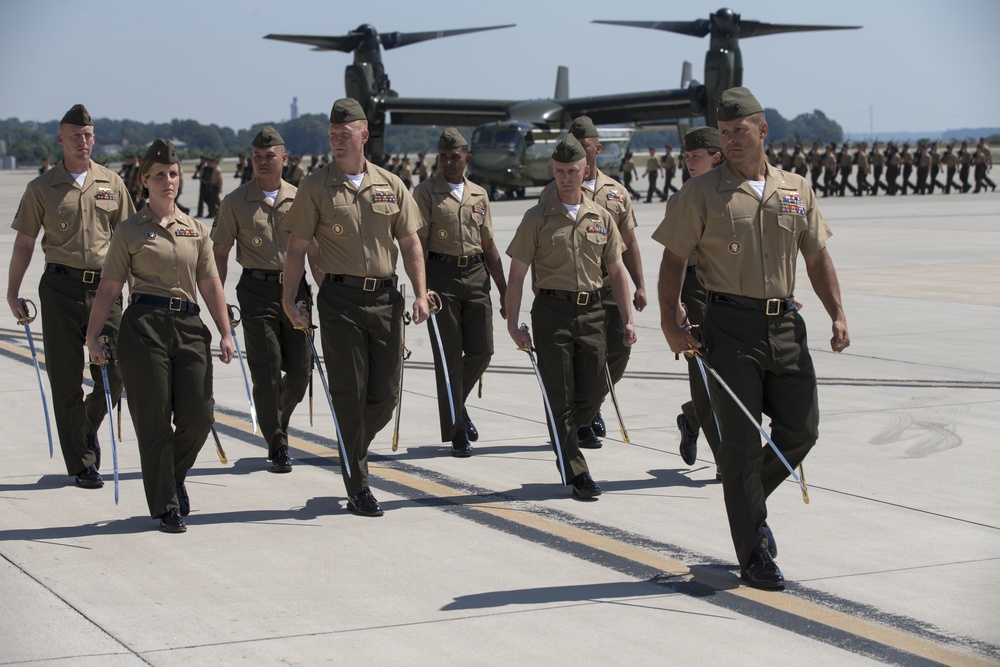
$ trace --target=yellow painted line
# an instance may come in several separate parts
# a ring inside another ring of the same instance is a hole
[[[615,539],[497,503],[482,503],[466,499],[464,494],[451,487],[400,470],[371,462],[369,467],[371,474],[436,497],[452,500],[456,504],[638,563],[677,577],[693,578],[689,566],[682,562]],[[997,665],[993,661],[937,644],[925,638],[841,612],[793,595],[763,591],[742,585],[737,588],[719,590],[777,610],[858,636],[900,651],[945,664],[962,666]],[[315,456],[339,462],[339,454],[332,449],[289,435],[289,446]],[[252,428],[247,421],[217,414],[216,420],[252,435]]]

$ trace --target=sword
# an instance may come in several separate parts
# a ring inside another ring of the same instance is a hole
[[[481,399],[483,394],[483,377],[484,376],[480,375],[478,383],[478,398]]]
[[[259,432],[257,417],[246,366],[243,357],[236,330],[236,328],[241,321],[241,310],[236,306],[227,304],[227,308],[231,326],[231,331],[240,365],[248,398],[250,413],[254,433],[255,435]],[[235,311],[236,316],[232,315]]]
[[[219,437],[215,427],[214,422],[211,426],[211,430],[215,443],[216,447],[216,451],[220,461],[223,464],[227,464],[228,462],[226,454],[223,448]]]
[[[434,334],[436,341],[447,391],[452,426],[456,423],[456,412],[451,384],[449,371],[446,359],[445,352],[438,325],[436,321],[436,313],[440,311],[443,306],[443,302],[438,294],[433,291],[428,291],[428,302],[429,318]]]
[[[40,391],[47,434],[50,458],[53,458],[54,453],[51,427],[46,398],[45,394],[37,355],[29,325],[37,318],[37,308],[32,301],[25,299],[20,299],[21,304],[27,317],[17,319],[18,324],[24,326],[29,346],[34,363]],[[33,312],[29,314],[28,304]]]
[[[621,434],[625,443],[630,445],[630,441],[627,430],[624,424],[615,391],[614,385],[609,367],[605,366],[608,385],[610,390],[610,393],[619,423]]]
[[[719,384],[729,395],[745,415],[763,436],[777,456],[789,472],[793,479],[803,491],[804,502],[808,503],[808,492],[804,482],[800,478],[768,434],[754,417],[735,393],[725,382],[715,369],[707,362],[699,350],[694,348],[684,351],[685,355],[694,357],[703,373],[707,370],[716,380]]]
[[[801,484],[803,501],[805,504],[809,504],[810,501],[805,479],[803,467],[801,463],[798,467],[799,473],[801,479],[802,485]]]
[[[302,328],[308,339],[315,364],[317,370],[329,405],[334,423],[342,465],[347,473],[348,478],[352,477],[343,438],[333,403],[332,398],[326,378],[315,345],[313,337],[308,334],[316,328],[311,325],[307,328]]]
[[[395,421],[392,442],[392,451],[397,451],[398,447],[401,412],[401,407],[403,380],[405,361],[409,359],[412,352],[405,347],[405,327],[411,323],[411,318],[409,314],[405,309],[405,301],[406,287],[404,283],[399,289],[404,303],[404,309],[402,318],[403,322],[401,333],[401,338],[402,358],[401,362],[399,390],[397,398]]]
[[[536,377],[538,381],[552,434],[556,452],[558,465],[561,477],[564,485],[568,485],[564,463],[556,425],[549,400],[544,385],[533,351],[533,347],[517,348],[527,353]],[[520,330],[526,334],[528,333],[528,327],[523,322],[520,326]]]
[[[100,366],[101,373],[104,386],[104,391],[108,416],[108,422],[112,448],[113,470],[115,505],[119,504],[119,475],[117,451],[113,415],[113,405],[107,368],[107,364],[115,362],[110,345],[110,339],[106,336],[101,336],[99,339],[104,356],[104,362],[91,362]]]
[[[315,364],[314,359],[310,356],[310,371],[308,387],[308,394],[309,416],[310,426],[314,427],[313,416],[313,400],[314,394],[313,373]],[[311,317],[312,303],[312,289],[308,282],[306,286],[309,298],[308,303],[306,306],[310,312]],[[303,303],[298,301],[297,305],[301,305]],[[308,335],[312,336],[312,331],[310,331]]]

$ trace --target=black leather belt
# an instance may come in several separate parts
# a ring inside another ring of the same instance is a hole
[[[546,289],[539,289],[540,295],[573,302],[578,306],[586,306],[600,302],[601,298],[600,291],[586,292],[579,292],[558,290]]]
[[[129,300],[130,304],[146,305],[155,307],[164,308],[176,312],[186,312],[194,314],[200,313],[200,306],[193,302],[177,297],[166,297],[144,294],[132,294]]]
[[[709,302],[720,303],[746,309],[762,311],[769,316],[775,316],[798,310],[793,296],[782,298],[760,299],[721,293],[710,293],[708,297]]]
[[[283,283],[283,271],[276,271],[253,269],[244,268],[242,272],[243,276],[262,281]]]
[[[100,278],[101,270],[79,269],[62,265],[47,263],[45,267],[46,271],[69,276],[80,280],[86,284],[93,284],[98,282]]]
[[[427,255],[428,259],[435,261],[451,264],[460,268],[467,268],[484,262],[484,254],[455,256],[446,254],[429,251]]]
[[[395,287],[397,283],[397,276],[393,276],[384,278],[374,277],[359,277],[343,274],[326,274],[325,281],[341,284],[351,287],[359,288],[367,292],[372,292],[387,289],[391,287]]]

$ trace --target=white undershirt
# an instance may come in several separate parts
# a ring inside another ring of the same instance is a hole
[[[457,197],[460,202],[464,195],[464,181],[456,184],[449,182],[448,184],[452,191]]]
[[[577,219],[580,207],[580,205],[574,205],[566,204],[564,201],[563,204],[564,208],[569,212],[571,216],[574,221]]]
[[[754,189],[760,199],[764,198],[763,197],[763,193],[765,185],[765,181],[763,180],[760,181],[748,180],[749,185]]]
[[[353,184],[355,189],[359,190],[365,175],[365,172],[361,172],[360,174],[345,174],[345,177]]]
[[[275,190],[273,191],[263,191],[265,198],[269,205],[274,206],[276,199],[277,193],[278,195],[279,190]]]
[[[80,173],[74,173],[70,172],[79,187],[83,190],[84,184],[86,179],[87,171]]]
[[[596,191],[596,179],[592,180],[585,180],[584,183],[585,186],[592,191]]]

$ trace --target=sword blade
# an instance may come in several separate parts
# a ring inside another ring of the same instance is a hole
[[[119,472],[116,440],[113,416],[113,404],[110,387],[108,374],[106,365],[100,365],[108,414],[108,422],[112,448],[113,470],[115,504],[119,504]]]
[[[248,398],[250,413],[253,429],[255,436],[259,431],[258,422],[247,370],[239,342],[235,327],[231,326],[231,331],[240,365]]]
[[[228,463],[228,460],[225,452],[222,446],[221,441],[216,430],[214,422],[211,427],[211,432],[215,441],[216,451],[220,461],[224,465]]]
[[[434,336],[438,350],[447,391],[452,426],[456,424],[456,412],[449,372],[442,339],[441,338],[435,314],[430,314],[429,319],[433,328]]]
[[[610,372],[610,368],[606,365],[605,367],[607,380],[609,388],[609,392],[611,396],[618,420],[621,434],[625,443],[630,444],[628,433],[623,421],[621,412],[616,395],[614,383]]]
[[[539,385],[551,430],[554,442],[560,474],[564,485],[569,485],[562,454],[557,427],[544,384],[533,353],[529,348],[527,353]]]
[[[305,332],[309,341],[316,368],[318,372],[325,395],[326,395],[335,427],[341,459],[341,463],[347,473],[348,479],[352,476],[344,442],[329,388],[315,345],[313,338],[308,335],[308,331]]]
[[[33,360],[41,396],[46,429],[47,433],[50,459],[54,456],[53,440],[47,404],[47,400],[45,394],[37,355],[29,325],[24,323],[24,326],[30,350]]]
[[[801,489],[806,490],[802,481],[788,462],[782,453],[765,430],[714,368],[705,360],[699,357],[700,361],[708,371],[718,382],[729,395],[749,420],[757,429],[765,439],[780,460],[789,472],[794,481],[798,484]]]

